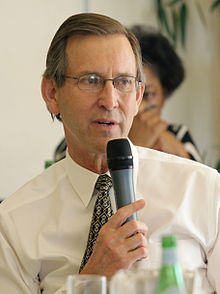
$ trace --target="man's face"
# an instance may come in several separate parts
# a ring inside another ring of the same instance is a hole
[[[127,137],[134,115],[136,115],[142,96],[142,88],[137,92],[135,89],[128,93],[122,93],[116,89],[110,81],[106,82],[104,88],[96,92],[88,92],[78,89],[77,80],[66,79],[64,86],[56,89],[56,97],[59,109],[62,119],[69,148],[77,150],[84,150],[95,153],[105,152],[107,142],[113,138]],[[90,73],[94,73],[106,79],[111,79],[123,75],[136,76],[136,64],[134,55],[131,47],[126,37],[122,35],[114,35],[110,36],[80,36],[69,39],[66,50],[68,63],[66,75],[77,77]]]

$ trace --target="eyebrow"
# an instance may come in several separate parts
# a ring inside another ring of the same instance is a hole
[[[151,84],[149,85],[145,85],[145,89],[149,89],[153,88],[154,90],[154,86]]]
[[[78,76],[77,77],[85,75],[90,75],[94,74],[101,77],[105,78],[105,74],[100,72],[87,70],[85,70],[74,74],[74,76]],[[122,73],[115,75],[115,77],[126,76],[131,76],[135,77],[137,76],[129,73],[122,72]]]
[[[101,74],[93,71],[84,70],[86,71],[81,71],[77,73],[73,74],[76,76],[90,75],[93,74],[99,75]]]

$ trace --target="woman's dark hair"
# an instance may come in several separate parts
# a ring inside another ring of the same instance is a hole
[[[164,90],[165,90],[166,98],[170,96],[173,92],[182,82],[184,80],[185,74],[184,68],[181,60],[175,51],[173,47],[169,42],[168,39],[159,32],[151,28],[146,27],[137,25],[131,28],[131,30],[135,35],[139,41],[141,49],[144,66],[150,66],[150,67],[158,77]]]

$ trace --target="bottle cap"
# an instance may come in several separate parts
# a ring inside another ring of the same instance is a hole
[[[162,246],[163,248],[176,247],[176,236],[174,235],[171,235],[167,236],[163,236],[162,239]]]

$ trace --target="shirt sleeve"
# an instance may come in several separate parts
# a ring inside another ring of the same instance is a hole
[[[8,241],[2,229],[2,225],[0,225],[0,277],[1,293],[25,294],[42,294],[38,276],[33,277],[28,273],[26,272],[15,251]],[[66,284],[65,284],[52,294],[66,294]],[[49,288],[42,292],[48,294],[52,292],[48,292]]]
[[[3,227],[2,216],[0,219],[0,279],[1,291],[2,293],[25,294],[41,294],[40,290],[39,283],[37,279],[32,279],[25,271],[23,266],[12,245],[9,240]]]
[[[220,174],[217,174],[216,179],[216,183],[214,193],[214,195],[210,195],[210,212],[214,217],[215,218],[211,217],[209,225],[213,227],[208,230],[211,231],[214,229],[216,233],[216,237],[213,241],[214,246],[211,247],[208,254],[207,267],[208,271],[207,272],[208,277],[212,285],[214,286],[216,293],[220,293],[220,281],[219,277],[220,257],[220,204]],[[213,198],[211,197],[214,196]]]

